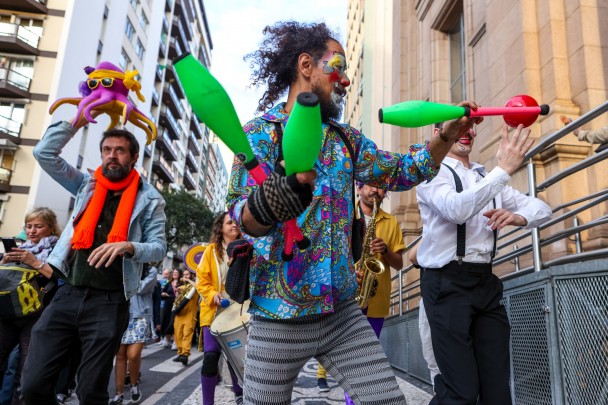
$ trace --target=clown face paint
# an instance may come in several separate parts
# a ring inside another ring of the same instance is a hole
[[[322,58],[323,68],[323,72],[330,75],[330,81],[334,82],[338,82],[341,80],[341,76],[344,75],[347,81],[351,83],[346,75],[346,61],[344,55],[334,51],[329,50]]]

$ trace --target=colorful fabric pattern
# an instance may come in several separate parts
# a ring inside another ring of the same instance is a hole
[[[157,338],[148,319],[144,317],[140,318],[131,318],[127,327],[123,335],[121,340],[121,344],[127,344],[144,343],[148,340]]]
[[[289,262],[282,262],[281,253],[284,241],[281,223],[277,224],[265,237],[253,238],[243,232],[254,248],[250,274],[251,278],[251,303],[249,313],[271,318],[286,319],[308,315],[332,312],[336,302],[354,298],[357,287],[350,245],[350,236],[353,213],[352,200],[353,178],[367,184],[395,191],[409,190],[422,181],[432,179],[438,172],[427,145],[421,144],[412,145],[406,155],[378,150],[376,145],[357,130],[347,125],[333,122],[323,125],[323,142],[319,159],[315,164],[317,175],[312,202],[308,208],[297,220],[299,227],[311,240],[311,246],[304,251],[296,251],[293,259]],[[279,153],[275,123],[285,124],[288,118],[282,102],[262,116],[247,123],[244,128],[254,153],[266,173],[273,172]],[[247,197],[256,185],[240,161],[234,159],[227,200],[232,218],[242,227],[241,213]],[[355,164],[336,130],[338,126],[354,147],[358,158]]]

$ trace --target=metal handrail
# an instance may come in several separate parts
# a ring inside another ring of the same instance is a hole
[[[608,200],[608,190],[604,190],[601,197],[598,198],[573,210],[567,212],[563,214],[544,223],[538,227],[540,231],[541,230],[548,228],[567,219],[596,205],[604,201]],[[520,240],[530,236],[530,231],[523,233],[512,239],[498,246],[499,250],[510,245],[519,241]]]
[[[530,149],[525,156],[525,161],[530,159],[539,154],[553,144],[566,135],[591,121],[597,117],[608,111],[608,100],[592,110],[560,129],[556,132],[540,141],[537,145]]]
[[[577,215],[607,201],[608,201],[608,188],[561,204],[554,207],[552,211],[556,212],[582,203],[582,205],[563,213],[538,227],[523,233],[519,227],[501,235],[499,239],[505,241],[497,248],[502,249],[510,245],[514,246],[513,250],[494,259],[494,265],[505,263],[511,260],[517,262],[522,255],[533,253],[533,265],[522,269],[515,262],[516,272],[500,277],[504,280],[519,277],[534,271],[539,271],[547,267],[608,256],[608,249],[601,249],[588,252],[582,252],[582,245],[580,241],[580,233],[589,229],[604,224],[608,224],[608,215],[601,216],[583,224],[578,223]],[[587,168],[602,161],[608,157],[608,150],[597,153],[582,160],[562,170],[539,184],[536,181],[536,170],[532,158],[541,153],[566,135],[588,123],[595,118],[608,111],[608,101],[607,101],[542,140],[526,154],[528,177],[529,196],[535,197],[538,191],[542,191],[571,175]],[[541,255],[541,247],[574,236],[576,245],[576,253],[543,262]],[[399,288],[391,293],[391,299],[398,299],[399,309],[399,314],[403,315],[403,308],[409,308],[409,301],[416,297],[410,292],[420,286],[410,284],[403,287],[402,276],[414,267],[410,265],[398,272],[392,280],[399,276]],[[540,231],[545,230],[570,218],[574,218],[574,225],[561,231],[553,233],[544,238],[540,238]],[[515,243],[532,236],[532,243],[518,247]],[[420,236],[407,247],[408,250],[420,241]],[[519,232],[522,232],[506,241],[505,239]]]
[[[608,149],[603,151],[595,154],[581,161],[574,164],[554,175],[550,177],[546,180],[538,185],[537,186],[537,191],[543,191],[552,185],[565,178],[582,170],[586,169],[591,166],[605,159],[608,155]]]

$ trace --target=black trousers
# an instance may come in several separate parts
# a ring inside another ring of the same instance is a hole
[[[32,331],[29,354],[26,360],[22,378],[22,389],[25,402],[32,405],[56,404],[55,395],[55,388],[60,371],[65,366],[72,351],[72,346],[77,339],[81,342],[82,356],[77,375],[78,380],[77,393],[80,404],[92,405],[106,405],[109,399],[108,386],[113,366],[113,359],[118,349],[122,335],[127,326],[129,317],[129,302],[125,299],[123,291],[105,291],[88,288],[81,288],[65,285],[60,287],[50,304],[44,311]]]
[[[435,395],[429,404],[476,405],[479,398],[482,405],[512,405],[509,383],[510,371],[509,342],[510,328],[505,308],[500,302],[503,295],[503,284],[492,272],[490,264],[463,263],[452,262],[440,269],[426,268],[421,284],[423,300],[430,326],[434,354],[441,374],[435,378]]]

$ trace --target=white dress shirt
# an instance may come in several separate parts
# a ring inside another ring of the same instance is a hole
[[[461,161],[447,157],[442,162],[452,167],[461,179],[463,191],[457,194],[453,175],[448,168],[442,168],[436,177],[428,183],[422,183],[416,187],[417,196],[423,224],[423,231],[421,244],[417,253],[417,260],[421,267],[439,268],[456,259],[457,238],[457,224],[466,223],[466,241],[464,262],[490,263],[492,251],[494,247],[494,235],[491,227],[487,225],[488,219],[482,214],[494,208],[493,198],[496,202],[496,208],[504,208],[527,219],[526,228],[533,228],[549,219],[552,214],[551,208],[539,199],[526,196],[507,185],[510,177],[503,169],[496,167],[486,175],[484,167],[476,163],[471,163],[471,168],[465,168]]]

